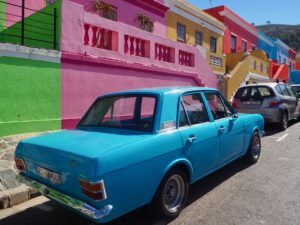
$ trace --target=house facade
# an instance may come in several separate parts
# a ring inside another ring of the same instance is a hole
[[[226,56],[226,74],[224,77],[226,81],[226,89],[225,94],[228,99],[231,99],[239,87],[247,82],[269,82],[270,64],[267,54],[264,51],[258,50],[258,32],[256,28],[225,6],[213,7],[215,8],[205,9],[204,11],[222,22],[226,28],[224,32],[224,44],[223,51]]]
[[[217,19],[222,22],[223,22],[226,27],[224,34],[224,53],[226,54],[244,52],[257,50],[258,38],[258,32],[256,28],[252,25],[247,22],[235,13],[225,6],[221,6],[217,7],[211,8],[203,10]]]
[[[223,39],[225,27],[222,23],[213,17],[201,10],[183,0],[165,0],[166,5],[171,9],[167,13],[167,37],[172,40],[185,43],[192,46],[195,46],[201,50],[207,61],[212,68],[215,74],[223,76],[226,71],[226,58],[223,53]]]
[[[5,35],[5,39],[0,39],[5,44],[0,44],[4,49],[1,53],[4,57],[0,57],[0,64],[7,66],[7,56],[12,62],[17,57],[23,56],[32,61],[24,71],[31,82],[40,81],[35,83],[35,90],[44,90],[43,94],[35,93],[35,101],[36,107],[31,107],[29,102],[26,113],[27,131],[38,131],[65,128],[63,129],[74,128],[89,106],[97,97],[105,93],[137,88],[164,86],[202,86],[217,87],[217,79],[199,48],[167,39],[166,14],[168,7],[161,1],[126,0],[122,1],[101,1],[101,9],[95,9],[85,1],[75,0],[62,0],[49,5],[40,11],[29,16],[25,20],[25,24],[29,24],[32,20],[38,20],[42,22],[56,24],[52,29],[49,36],[40,36],[36,34],[35,39],[25,25],[25,31],[24,45],[29,47],[19,48],[20,43],[20,37],[16,35],[22,27],[20,23],[16,23],[0,33]],[[0,115],[0,136],[24,132],[23,120],[21,108],[19,114],[13,113],[18,104],[6,108],[7,116]],[[43,67],[37,65],[36,61],[43,62],[49,60],[50,55],[56,55],[55,62],[51,62],[48,67],[55,67],[57,77],[39,76],[37,75],[38,71],[30,72],[32,63],[38,69]],[[30,99],[33,94],[28,81],[18,94],[19,103],[26,99]],[[19,72],[23,70],[19,66],[11,63],[7,70],[12,70],[17,66]],[[14,92],[11,85],[5,89],[7,94]],[[6,83],[6,77],[2,75],[0,84]],[[14,73],[10,80],[17,79],[18,74]],[[52,86],[47,86],[48,79],[56,80],[50,82]],[[51,22],[46,15],[53,15]],[[20,128],[13,130],[9,129],[14,126]],[[47,112],[53,112],[50,116]],[[54,101],[54,105],[49,103]]]

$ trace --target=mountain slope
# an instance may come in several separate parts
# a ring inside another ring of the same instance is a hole
[[[300,53],[300,25],[287,25],[269,24],[271,25],[267,25],[257,26],[258,29],[263,32],[267,35],[272,38],[278,38],[280,39],[288,45],[299,53]]]

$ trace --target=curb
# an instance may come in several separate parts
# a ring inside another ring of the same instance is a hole
[[[31,192],[30,188],[24,185],[21,185],[21,186],[8,190],[1,192],[0,193],[0,209],[5,209],[11,207],[29,200],[31,197]]]
[[[21,134],[13,136],[4,137],[0,137],[0,162],[1,160],[0,169],[0,210],[3,209],[9,208],[11,207],[27,201],[41,195],[36,191],[29,187],[24,184],[20,184],[14,177],[18,174],[14,165],[14,154],[15,148],[18,142],[22,140],[30,137],[37,136],[43,134],[48,134],[54,131],[46,131],[48,132],[33,133],[25,134]]]

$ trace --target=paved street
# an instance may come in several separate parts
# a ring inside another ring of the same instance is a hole
[[[300,225],[300,123],[293,122],[287,131],[283,132],[274,132],[271,126],[266,128],[267,133],[262,142],[263,147],[261,157],[259,161],[256,165],[249,167],[242,160],[238,160],[197,183],[192,186],[189,201],[187,206],[178,219],[171,221],[154,221],[148,217],[143,209],[135,211],[108,225],[135,225],[139,224],[152,225],[152,224],[159,225],[167,224],[174,225],[192,224],[211,225],[255,225],[259,224],[282,225]],[[43,197],[38,197],[26,203],[16,206],[12,208],[0,211],[0,225],[89,225],[93,223],[63,208],[51,201],[49,201]]]

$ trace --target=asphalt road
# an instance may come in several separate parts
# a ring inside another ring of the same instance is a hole
[[[155,221],[147,216],[144,209],[139,209],[107,225],[163,225],[167,224],[172,225],[255,225],[263,224],[278,225],[300,225],[300,123],[293,122],[287,131],[283,132],[278,132],[271,126],[266,128],[267,134],[262,140],[262,152],[261,157],[258,163],[250,167],[240,159],[223,168],[193,185],[191,188],[188,204],[178,219],[171,221]],[[38,197],[28,202],[12,208],[0,211],[0,225],[91,225],[92,223],[77,214],[65,209],[53,202],[48,200],[43,197]]]

